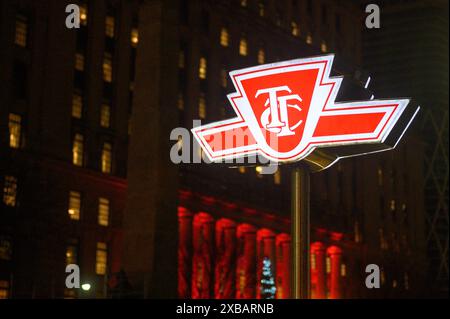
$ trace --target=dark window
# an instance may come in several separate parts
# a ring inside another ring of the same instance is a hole
[[[16,61],[14,64],[13,75],[13,90],[15,99],[25,99],[27,96],[27,88],[28,72],[27,65],[21,62]]]
[[[189,0],[181,0],[180,7],[180,18],[181,22],[183,25],[187,25],[188,24],[189,10],[189,6],[188,4]]]

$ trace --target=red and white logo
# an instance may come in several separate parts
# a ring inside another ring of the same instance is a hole
[[[191,129],[193,134],[211,161],[221,161],[225,159],[234,159],[246,156],[259,154],[275,162],[286,162],[297,161],[307,156],[316,148],[356,144],[383,143],[408,104],[410,99],[376,100],[336,103],[335,99],[343,79],[342,77],[329,78],[334,55],[323,56],[280,62],[233,71],[229,73],[237,92],[227,95],[238,117]]]

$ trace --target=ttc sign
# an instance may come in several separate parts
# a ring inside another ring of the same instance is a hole
[[[330,165],[341,157],[358,155],[394,148],[419,109],[405,112],[410,99],[395,99],[340,102],[334,102],[343,81],[343,77],[330,77],[334,55],[315,57],[281,62],[232,71],[230,75],[236,92],[228,95],[229,101],[238,117],[198,127],[192,129],[193,134],[210,160],[215,162],[255,155],[259,155],[275,162],[291,162],[318,156],[329,159],[325,165]]]

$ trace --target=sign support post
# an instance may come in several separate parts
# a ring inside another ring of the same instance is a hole
[[[295,167],[292,172],[291,203],[291,248],[292,260],[291,293],[293,299],[310,299],[310,206],[310,177],[307,168],[303,167]]]

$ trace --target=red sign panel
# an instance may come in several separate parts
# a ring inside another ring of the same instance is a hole
[[[337,103],[335,99],[343,79],[342,77],[329,77],[334,56],[328,55],[318,57],[299,59],[254,67],[229,72],[236,92],[227,96],[237,115],[235,118],[194,128],[192,132],[210,160],[219,161],[258,154],[276,162],[298,161],[310,154],[315,148],[345,145],[375,143],[383,143],[408,104],[410,99],[374,100]]]

